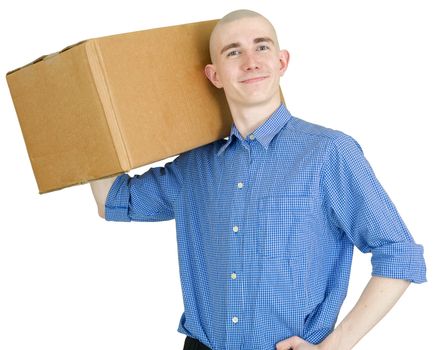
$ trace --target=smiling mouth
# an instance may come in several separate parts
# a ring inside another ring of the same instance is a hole
[[[265,76],[262,76],[260,77],[256,77],[247,79],[240,81],[242,83],[249,84],[258,82],[263,80],[269,77]]]

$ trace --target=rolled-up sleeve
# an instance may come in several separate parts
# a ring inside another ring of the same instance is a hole
[[[141,175],[136,175],[131,177],[127,174],[123,174],[117,177],[112,185],[107,197],[105,205],[105,219],[109,221],[162,221],[174,219],[174,204],[181,190],[183,181],[182,171],[186,156],[186,153],[179,155],[173,162],[166,163],[164,167],[157,167],[151,168]]]
[[[327,212],[330,222],[344,232],[358,249],[365,253],[372,253],[372,275],[408,280],[416,283],[426,282],[426,268],[423,253],[423,247],[415,242],[391,200],[377,179],[370,165],[364,156],[361,148],[357,142],[349,136],[342,134],[330,142],[327,154],[322,170],[322,188]]]

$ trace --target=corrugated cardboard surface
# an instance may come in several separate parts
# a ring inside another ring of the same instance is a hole
[[[46,192],[122,172],[169,157],[227,136],[232,122],[223,91],[214,88],[207,80],[203,72],[204,66],[210,62],[208,47],[209,34],[217,21],[206,21],[87,40],[56,54],[47,57],[8,74],[7,79],[40,193]]]

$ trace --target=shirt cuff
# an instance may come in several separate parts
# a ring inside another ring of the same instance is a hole
[[[131,221],[131,220],[128,214],[129,209],[129,205],[130,193],[128,184],[130,178],[128,174],[122,174],[116,178],[110,189],[109,193],[108,193],[105,205],[105,219],[108,221]]]
[[[373,269],[371,275],[408,280],[414,283],[421,283],[426,282],[426,268],[425,261],[423,257],[423,246],[414,243],[414,242],[407,241],[390,244],[373,249],[371,261]]]

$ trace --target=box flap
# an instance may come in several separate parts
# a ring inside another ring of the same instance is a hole
[[[112,93],[110,90],[108,82],[108,77],[100,50],[98,44],[97,40],[89,40],[84,44],[88,58],[89,64],[96,87],[111,135],[121,168],[125,171],[131,170],[132,165],[129,159],[125,144],[125,141],[118,122],[120,116],[116,116],[116,109],[114,103],[114,98]]]
[[[77,43],[66,47],[60,51],[52,53],[47,55],[43,55],[39,57],[31,62],[25,65],[12,70],[6,73],[6,76],[15,72],[19,70],[39,62],[53,57],[63,52],[81,44],[87,41],[88,40],[84,40]]]

